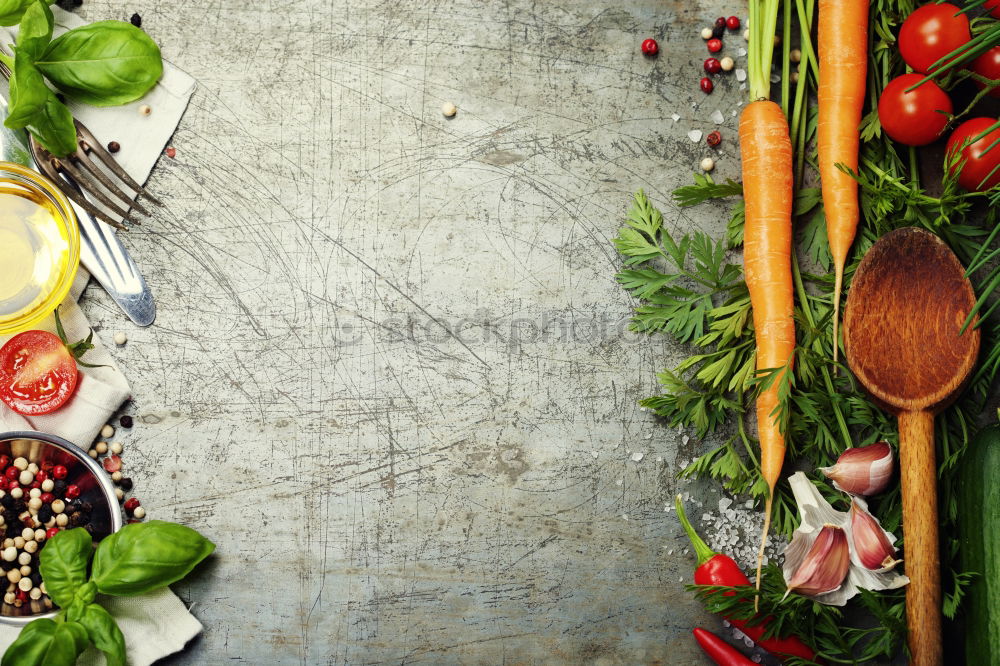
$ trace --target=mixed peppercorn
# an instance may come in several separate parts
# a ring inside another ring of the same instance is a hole
[[[38,569],[39,555],[46,541],[63,529],[84,527],[98,540],[110,533],[111,525],[102,491],[88,470],[65,454],[54,461],[40,457],[37,449],[20,450],[12,446],[12,455],[0,454],[0,574],[8,579],[0,614],[8,615],[43,612],[53,607]],[[145,511],[136,497],[125,498],[125,494],[133,488],[133,480],[123,475],[120,455],[124,449],[120,442],[109,443],[103,440],[97,442],[88,452],[91,458],[98,459],[116,485],[116,494],[123,507],[127,522],[136,522],[145,517]],[[106,439],[114,435],[114,428],[106,425],[100,434]],[[132,426],[132,418],[123,416],[120,421],[123,428]],[[65,465],[58,462],[65,457]]]

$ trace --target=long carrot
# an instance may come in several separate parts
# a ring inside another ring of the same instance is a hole
[[[778,0],[750,0],[751,35],[749,61],[750,102],[741,114],[739,132],[745,205],[744,269],[752,306],[757,351],[756,370],[785,368],[767,389],[759,391],[756,402],[758,434],[761,448],[761,473],[768,486],[764,524],[758,559],[756,585],[760,589],[763,555],[770,524],[775,486],[780,475],[785,451],[785,442],[776,413],[779,386],[785,372],[791,371],[795,342],[793,280],[791,271],[793,178],[793,156],[787,120],[780,107],[769,100],[771,62],[778,7]]]
[[[859,219],[858,185],[856,180],[836,167],[838,163],[857,173],[859,146],[859,126],[862,115],[866,85],[868,0],[819,0],[818,29],[818,55],[819,67],[817,148],[828,239],[835,270],[833,359],[836,363],[839,353],[839,312],[844,270],[848,252],[854,239]]]

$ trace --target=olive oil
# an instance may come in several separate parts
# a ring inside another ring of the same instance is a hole
[[[71,250],[70,231],[55,205],[44,193],[27,188],[20,182],[0,176],[0,318],[6,319],[19,313],[28,313],[41,306],[75,266]]]

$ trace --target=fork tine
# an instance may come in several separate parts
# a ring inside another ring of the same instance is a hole
[[[57,168],[53,165],[51,156],[46,157],[35,152],[35,160],[38,167],[45,175],[55,182],[64,184],[58,188],[74,202],[96,218],[120,230],[127,231],[128,228],[99,209],[86,199],[79,190],[71,186],[63,180]]]
[[[34,135],[29,135],[29,146],[36,163],[40,169],[57,183],[65,184],[59,188],[67,195],[79,188],[84,187],[111,211],[130,223],[139,224],[139,222],[130,216],[127,211],[123,211],[111,201],[80,172],[68,160],[64,162],[55,157],[38,142]],[[110,223],[115,222],[109,215],[88,202],[86,206],[81,202],[85,198],[81,195],[72,198],[94,216]],[[62,179],[61,170],[65,172],[76,180],[76,189]]]
[[[86,148],[98,156],[105,165],[117,176],[131,188],[137,192],[139,196],[143,196],[156,205],[162,207],[162,202],[150,194],[130,177],[126,172],[105,149],[87,127],[78,121],[74,120],[79,136],[86,143]]]
[[[85,152],[87,144],[83,141],[80,141],[81,147],[72,155],[66,159],[72,158],[76,164],[80,164],[102,184],[110,193],[137,210],[142,214],[148,216],[149,212],[140,204],[129,195],[120,189],[103,171],[93,164]]]
[[[128,212],[121,209],[118,205],[102,192],[99,186],[88,178],[87,174],[81,171],[69,160],[62,160],[54,157],[53,162],[53,166],[57,169],[66,171],[76,182],[80,188],[84,190],[95,198],[108,209],[113,213],[120,216],[131,224],[139,224],[141,222],[130,216]]]

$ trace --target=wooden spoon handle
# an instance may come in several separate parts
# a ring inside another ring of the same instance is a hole
[[[910,579],[906,594],[906,611],[909,634],[908,639],[912,666],[941,666],[943,662],[941,627],[941,598],[934,432],[934,416],[928,412],[901,412],[898,418],[900,446],[903,522],[905,537],[903,560],[906,574]]]

